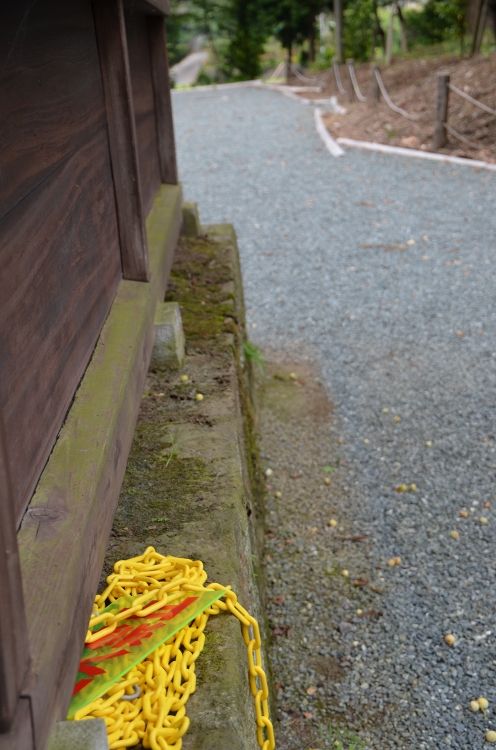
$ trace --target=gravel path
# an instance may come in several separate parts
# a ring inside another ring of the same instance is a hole
[[[324,688],[313,712],[327,719],[333,706],[356,725],[365,707],[363,735],[374,750],[405,748],[483,748],[485,730],[496,725],[496,430],[494,423],[496,400],[495,224],[494,193],[495,175],[462,167],[354,151],[333,160],[315,133],[312,111],[275,93],[249,89],[173,94],[180,173],[186,199],[198,201],[203,222],[232,221],[238,233],[243,268],[248,319],[253,340],[264,349],[284,351],[294,358],[310,357],[320,372],[343,439],[339,477],[346,530],[374,535],[367,565],[388,583],[381,601],[384,617],[368,626],[353,623],[355,632],[342,636],[334,626],[313,645],[316,656],[330,654],[352,665],[335,690]],[[280,555],[280,575],[270,574],[274,591],[299,587],[302,568],[288,566]],[[281,703],[281,722],[296,709],[307,710],[308,699],[284,688]],[[487,721],[467,711],[468,701],[483,695],[491,702]],[[328,535],[322,534],[316,549],[323,566]],[[416,483],[418,490],[397,494],[396,485]],[[283,671],[291,670],[291,658],[278,649]],[[330,461],[335,459],[335,436],[328,430]],[[388,569],[386,560],[400,556],[402,564]],[[324,627],[340,617],[326,610]],[[444,644],[445,633],[456,635],[453,648]],[[363,571],[350,567],[350,579]],[[325,499],[314,499],[324,513]],[[319,446],[327,440],[319,431]],[[315,595],[316,620],[320,606]]]

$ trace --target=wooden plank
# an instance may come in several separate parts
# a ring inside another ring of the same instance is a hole
[[[0,181],[0,219],[10,211],[72,154],[106,126],[105,107],[92,9],[89,0],[50,0],[50,2],[34,3],[30,0],[2,3],[0,31]]]
[[[139,12],[134,7],[130,10],[125,11],[127,42],[128,46],[137,137],[138,159],[142,189],[142,198],[145,217],[148,213],[161,183],[158,144],[149,42],[147,27],[147,16]]]
[[[447,141],[447,132],[444,124],[448,118],[449,90],[448,85],[450,81],[450,73],[438,72],[437,77],[436,115],[434,136],[433,141],[433,148],[437,150],[445,145]]]
[[[16,531],[14,502],[11,486],[7,452],[6,436],[4,431],[2,411],[0,407],[0,602],[0,682],[0,736],[12,728],[19,698],[29,660],[29,655],[23,593]]]
[[[118,235],[107,134],[104,128],[69,158],[0,221],[0,358],[0,394],[3,405],[17,520],[20,520],[49,454],[112,303],[121,275]]]
[[[21,698],[17,705],[13,724],[9,732],[0,735],[0,750],[35,750],[30,703],[29,698]]]
[[[159,163],[162,183],[169,184],[177,184],[178,180],[171,98],[170,93],[170,84],[165,23],[163,18],[159,16],[149,16],[147,19],[153,88],[155,105],[155,113],[158,144]]]
[[[44,748],[54,722],[66,716],[94,597],[96,593],[115,508],[125,468],[153,344],[153,322],[157,302],[163,299],[167,268],[174,250],[181,216],[181,191],[179,186],[163,186],[155,203],[149,237],[152,274],[149,284],[130,281],[122,281],[91,360],[18,534],[34,679],[25,694],[31,698],[37,748]]]
[[[122,0],[94,0],[93,4],[107,111],[108,126],[121,249],[123,278],[146,282],[149,278],[149,269],[137,144],[137,137],[124,15]]]

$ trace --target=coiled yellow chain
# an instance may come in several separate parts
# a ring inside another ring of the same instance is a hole
[[[103,718],[106,724],[110,750],[134,746],[141,741],[144,747],[154,750],[181,750],[183,737],[189,725],[185,704],[196,687],[195,663],[205,644],[204,630],[210,615],[216,615],[222,610],[229,610],[241,623],[243,638],[248,650],[249,682],[255,705],[258,743],[262,750],[275,750],[274,730],[269,717],[267,680],[262,666],[261,641],[258,623],[239,603],[235,594],[227,587],[214,583],[203,586],[207,578],[202,562],[162,555],[149,546],[143,555],[118,562],[114,565],[114,573],[107,578],[107,589],[95,599],[96,616],[90,621],[93,626],[98,620],[98,615],[109,603],[124,595],[140,595],[160,591],[159,597],[167,596],[167,602],[180,592],[209,590],[226,590],[223,597],[197,617],[130,671],[104,695],[75,713],[74,720]],[[139,609],[146,609],[149,596],[143,596]],[[95,637],[89,629],[86,642],[90,642]],[[108,628],[109,633],[118,626],[116,620]],[[137,692],[136,685],[139,689],[139,698],[129,698]],[[100,630],[97,636],[102,637],[104,631]]]

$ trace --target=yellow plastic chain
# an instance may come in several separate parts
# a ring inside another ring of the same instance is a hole
[[[155,750],[181,750],[183,737],[189,726],[185,705],[196,686],[195,663],[205,644],[204,630],[210,615],[216,615],[222,610],[229,610],[241,623],[243,637],[248,653],[250,687],[255,703],[258,744],[262,750],[275,750],[274,730],[269,717],[267,680],[262,665],[260,632],[257,621],[240,605],[230,587],[214,583],[203,586],[207,578],[202,562],[162,555],[149,546],[143,555],[116,562],[113,573],[107,579],[107,589],[95,598],[95,611],[90,622],[92,626],[105,621],[106,627],[95,634],[88,630],[86,643],[113,631],[120,620],[133,612],[138,616],[145,616],[189,591],[216,590],[226,589],[226,593],[215,603],[137,665],[104,695],[75,713],[74,720],[103,718],[106,724],[110,750],[135,746],[141,741],[144,748]],[[98,615],[109,603],[124,595],[140,596],[132,609],[115,616]],[[157,603],[147,607],[146,602],[153,598]],[[136,693],[139,686],[139,697],[131,699]]]

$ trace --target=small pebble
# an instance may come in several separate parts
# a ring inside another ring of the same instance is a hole
[[[456,540],[460,539],[459,538],[459,532],[455,530],[451,531],[451,537]]]
[[[201,401],[205,398],[204,397],[201,393],[197,393],[195,397],[196,401]]]
[[[460,512],[460,516],[463,518],[467,518],[468,516],[468,511],[464,509],[463,508]]]
[[[454,645],[455,641],[455,637],[451,634],[447,634],[444,639],[447,644],[451,646]]]
[[[488,501],[484,503],[484,507],[486,508],[490,508],[490,502]]]
[[[397,423],[401,421],[401,417],[397,415],[396,414],[393,418],[393,421]]]

